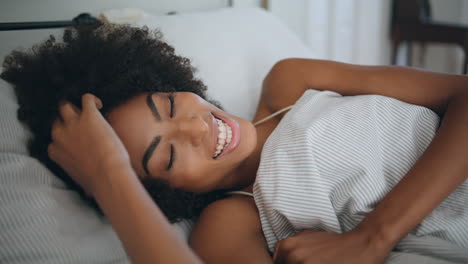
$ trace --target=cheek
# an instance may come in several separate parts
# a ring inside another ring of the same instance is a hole
[[[212,191],[218,184],[222,179],[223,177],[221,170],[216,170],[209,164],[205,161],[198,161],[197,163],[193,163],[187,162],[183,170],[180,170],[171,175],[169,183],[171,187],[180,189],[191,192],[201,192]]]
[[[187,163],[183,169],[179,168],[177,172],[170,176],[169,183],[171,187],[185,190],[186,191],[197,191],[201,188],[203,188],[205,184],[205,180],[207,179],[206,173],[198,166],[192,166]]]

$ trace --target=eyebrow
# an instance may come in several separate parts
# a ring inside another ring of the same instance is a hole
[[[152,98],[152,95],[155,93],[149,93],[146,98],[146,103],[150,109],[154,117],[159,121],[161,120],[161,117],[157,108]]]
[[[142,165],[144,170],[149,177],[149,173],[150,174],[147,166],[148,162],[152,155],[154,151],[160,142],[161,138],[161,136],[156,136],[158,137],[155,137],[145,152],[142,161]]]
[[[143,156],[142,161],[142,165],[144,170],[148,176],[150,175],[149,170],[147,166],[148,162],[161,140],[161,136],[156,136],[152,141],[146,150]],[[149,93],[146,98],[146,102],[154,117],[159,121],[161,120],[161,117],[153,100],[152,99],[152,95],[155,93]]]

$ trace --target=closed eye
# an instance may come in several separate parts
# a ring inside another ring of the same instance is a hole
[[[174,96],[172,93],[168,95],[168,99],[170,103],[170,118],[173,118],[174,116]],[[172,167],[174,159],[174,148],[172,144],[170,146],[170,155],[168,164],[166,170],[170,170]]]
[[[174,148],[172,144],[170,146],[170,156],[168,164],[166,170],[170,170],[172,167],[173,162],[174,158]]]
[[[174,114],[174,95],[172,94],[171,93],[168,97],[168,98],[170,102],[170,118],[173,118]]]

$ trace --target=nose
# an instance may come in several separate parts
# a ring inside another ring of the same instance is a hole
[[[184,117],[180,118],[177,123],[177,127],[174,136],[180,137],[191,142],[191,144],[195,146],[199,146],[203,141],[209,131],[209,126],[205,120],[199,115],[191,115],[193,116]]]

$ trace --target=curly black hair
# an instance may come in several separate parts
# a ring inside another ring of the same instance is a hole
[[[81,108],[81,96],[86,93],[91,93],[102,99],[104,107],[100,110],[104,117],[113,109],[139,94],[147,92],[192,92],[206,99],[206,86],[193,76],[195,70],[191,65],[189,59],[176,55],[173,48],[162,40],[162,33],[157,30],[150,30],[146,27],[140,28],[123,25],[103,24],[94,28],[86,27],[65,29],[61,43],[52,35],[45,41],[26,51],[15,50],[5,58],[1,78],[13,85],[19,106],[17,118],[28,127],[33,134],[28,143],[28,149],[31,155],[44,164],[71,188],[77,190],[81,196],[96,206],[95,201],[86,197],[83,191],[59,166],[49,159],[46,148],[51,141],[51,124],[59,116],[58,107],[60,101],[67,100]],[[204,207],[213,201],[222,198],[223,194],[219,191],[202,194],[191,193],[169,187],[166,183],[159,180],[152,179],[142,182],[146,189],[171,222],[198,216]],[[209,100],[213,104],[220,106],[217,102]]]

